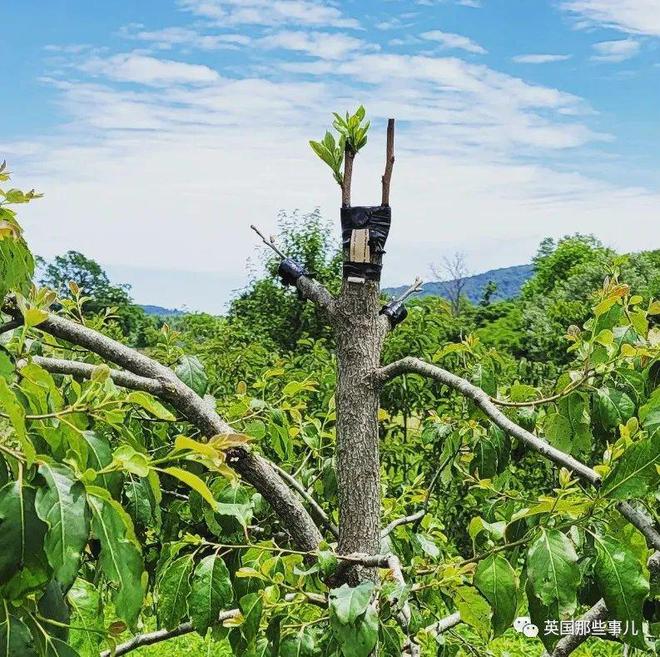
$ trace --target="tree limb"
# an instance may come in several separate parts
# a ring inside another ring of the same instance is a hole
[[[309,505],[320,522],[325,525],[337,539],[339,536],[339,531],[335,524],[330,519],[320,505],[294,477],[276,464],[272,463],[274,469],[293,489],[297,491],[300,495]]]
[[[583,634],[571,634],[565,635],[559,640],[551,654],[545,653],[544,657],[567,657],[590,637],[585,633]],[[591,624],[595,621],[601,621],[606,619],[608,611],[604,601],[601,599],[582,616],[580,620],[587,621]]]
[[[459,624],[462,621],[460,612],[456,612],[446,617],[441,619],[434,624],[426,628],[426,631],[430,633],[432,636],[436,636],[445,632]]]
[[[90,378],[100,366],[82,362],[39,356],[33,356],[28,360],[23,359],[17,363],[19,369],[32,362],[49,372],[55,374],[70,375],[75,377]],[[122,387],[134,390],[144,391],[156,396],[162,395],[164,388],[163,383],[155,379],[139,376],[130,372],[110,368],[110,375],[114,383]]]
[[[650,545],[660,552],[660,532],[658,532],[653,523],[642,513],[636,509],[628,502],[619,502],[616,506],[617,510],[644,535]]]
[[[217,413],[215,409],[178,378],[172,370],[151,358],[117,341],[89,328],[62,317],[51,314],[37,326],[39,330],[87,349],[92,352],[140,377],[157,380],[163,387],[158,396],[168,402],[207,437],[235,432]],[[321,533],[305,508],[266,459],[244,448],[234,448],[228,451],[228,464],[261,494],[281,518],[298,546],[305,550],[315,550],[322,539]],[[16,308],[10,310],[17,320],[21,316]]]
[[[410,515],[398,518],[390,522],[381,532],[381,540],[388,536],[396,527],[406,524],[412,523],[422,519],[427,512],[427,508],[423,508]]]
[[[345,149],[344,164],[344,169],[342,181],[342,205],[345,207],[351,207],[351,191],[352,179],[353,163],[355,156],[355,152],[347,145]]]
[[[23,322],[21,320],[13,319],[5,323],[0,326],[0,334],[8,332],[22,326]]]
[[[376,370],[375,375],[377,383],[382,384],[398,375],[405,373],[416,373],[436,380],[455,389],[466,397],[472,399],[490,420],[506,432],[515,437],[559,466],[565,467],[589,482],[596,486],[600,484],[600,477],[594,470],[567,454],[557,449],[541,438],[527,431],[512,421],[495,406],[487,393],[470,382],[443,369],[413,357],[407,357]]]
[[[191,621],[180,625],[171,630],[163,629],[148,633],[136,635],[131,639],[124,643],[117,645],[114,651],[107,650],[100,653],[100,657],[120,657],[138,648],[151,645],[190,633],[194,631]],[[217,621],[219,623],[239,615],[240,611],[237,609],[224,611],[219,614]]]
[[[393,168],[395,159],[394,150],[394,142],[395,120],[390,118],[387,125],[387,135],[386,158],[385,170],[381,180],[382,182],[382,194],[381,205],[388,206],[390,199],[390,187]]]

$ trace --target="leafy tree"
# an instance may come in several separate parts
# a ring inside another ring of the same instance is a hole
[[[486,655],[491,638],[508,633],[517,613],[529,615],[552,657],[569,655],[585,638],[577,633],[561,638],[546,628],[585,612],[590,621],[622,621],[620,641],[640,651],[650,647],[641,630],[657,634],[659,549],[657,499],[660,455],[657,302],[636,293],[613,272],[590,300],[590,317],[567,333],[571,361],[554,376],[535,381],[522,362],[455,328],[446,303],[436,299],[413,304],[407,325],[394,305],[383,309],[377,280],[343,280],[334,293],[296,267],[279,265],[290,281],[333,327],[333,341],[300,336],[294,353],[267,353],[275,341],[265,338],[256,354],[251,353],[243,320],[193,316],[175,328],[165,328],[146,354],[104,334],[106,317],[82,313],[76,295],[52,313],[54,292],[30,287],[30,267],[14,268],[2,306],[0,378],[0,653],[30,657],[123,656],[138,647],[194,632],[206,638],[210,652],[221,641],[236,655],[366,657],[376,651],[389,656],[454,654],[464,649]],[[380,209],[387,206],[393,159],[393,124],[391,120]],[[17,228],[3,233],[3,255],[27,248]],[[241,380],[226,379],[226,347],[230,357],[244,357]],[[342,172],[344,206],[350,208],[350,169]],[[391,393],[401,384],[414,392],[409,397]]]

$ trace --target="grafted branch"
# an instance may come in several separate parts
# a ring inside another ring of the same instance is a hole
[[[331,316],[334,308],[335,300],[331,293],[322,284],[307,276],[303,275],[296,280],[296,286],[303,298],[311,301],[316,304]],[[276,245],[273,235],[268,240],[255,225],[251,224],[250,227],[261,239],[264,244],[273,250],[275,254],[283,260],[288,258]]]
[[[559,466],[567,468],[585,480],[595,485],[600,483],[600,476],[592,469],[571,456],[557,449],[544,440],[524,429],[512,421],[497,408],[485,391],[466,380],[443,369],[413,357],[408,357],[378,369],[375,373],[376,382],[382,384],[398,375],[405,373],[416,373],[436,380],[455,389],[466,397],[472,399],[490,420],[506,432],[515,437]]]
[[[355,153],[351,147],[347,144],[345,148],[344,163],[344,169],[341,188],[342,190],[342,205],[345,207],[350,207],[351,203],[351,192],[352,178],[353,164],[355,156]]]
[[[394,141],[395,119],[391,118],[388,119],[387,130],[386,159],[385,170],[381,180],[382,180],[382,195],[381,204],[385,206],[389,205],[390,197],[390,190],[391,180],[395,158],[394,151]]]

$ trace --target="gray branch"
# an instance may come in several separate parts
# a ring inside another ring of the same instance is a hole
[[[316,304],[330,316],[334,314],[335,299],[329,291],[320,283],[306,276],[302,276],[296,281],[296,286],[304,298]]]
[[[36,356],[32,356],[30,360],[50,373],[66,375],[82,378],[90,378],[99,366],[78,361]],[[144,391],[156,396],[162,395],[164,388],[163,384],[158,380],[140,376],[129,372],[110,368],[110,378],[119,386],[130,389]],[[24,359],[17,364],[20,369],[29,361]]]
[[[439,635],[451,629],[462,622],[460,612],[456,612],[441,619],[434,624],[426,628],[428,632],[434,636]]]
[[[408,357],[378,369],[375,373],[376,381],[382,384],[398,375],[406,373],[414,373],[434,379],[457,390],[464,396],[473,400],[476,404],[492,422],[511,435],[515,437],[559,466],[565,467],[596,486],[600,483],[600,477],[594,470],[567,454],[557,449],[541,438],[524,429],[512,421],[495,406],[487,393],[470,382],[443,369],[413,357]]]
[[[642,513],[636,509],[628,502],[619,502],[616,506],[617,510],[644,535],[650,546],[660,551],[660,532],[658,532],[653,523]]]
[[[163,629],[148,633],[136,635],[127,642],[117,645],[114,651],[106,650],[100,653],[100,657],[120,657],[138,648],[155,644],[193,632],[194,628],[191,622],[186,622],[170,630]],[[239,615],[239,609],[225,611],[220,613],[217,622],[219,623]]]
[[[63,317],[51,315],[37,326],[39,330],[84,348],[144,379],[154,379],[163,387],[158,396],[169,403],[207,437],[235,432],[216,412],[214,408],[178,378],[171,369],[149,357],[113,339]],[[315,550],[323,537],[311,517],[294,493],[284,482],[266,459],[244,448],[233,448],[227,462],[264,497],[283,521],[297,545],[303,550],[310,551]],[[16,320],[21,317],[15,310]]]
[[[396,527],[406,524],[410,524],[422,519],[427,512],[426,508],[423,508],[410,515],[398,518],[390,522],[381,532],[381,540],[388,536]]]
[[[565,635],[559,640],[551,654],[545,653],[544,657],[567,657],[583,643],[589,638],[589,634],[571,634]],[[587,621],[591,624],[595,621],[601,621],[606,619],[608,611],[604,601],[601,599],[582,616],[581,620]]]
[[[337,539],[339,535],[339,531],[335,524],[330,519],[322,508],[318,503],[298,481],[290,474],[276,464],[272,463],[271,465],[280,476],[306,501],[320,522],[325,525]]]

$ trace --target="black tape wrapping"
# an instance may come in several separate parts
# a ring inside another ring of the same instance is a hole
[[[405,306],[400,302],[392,302],[383,307],[380,311],[380,314],[388,317],[391,327],[393,328],[406,319],[408,312]]]
[[[382,256],[385,252],[384,247],[389,233],[391,222],[391,206],[355,206],[355,207],[341,207],[341,217],[343,252],[344,256],[343,274],[344,278],[353,277],[362,278],[379,282],[382,268]],[[354,229],[369,229],[369,244],[371,256],[371,263],[356,263],[349,260],[350,254],[351,234]]]
[[[289,258],[286,258],[280,262],[278,269],[278,273],[284,285],[295,285],[297,281],[300,277],[308,274],[303,266],[299,263]]]

